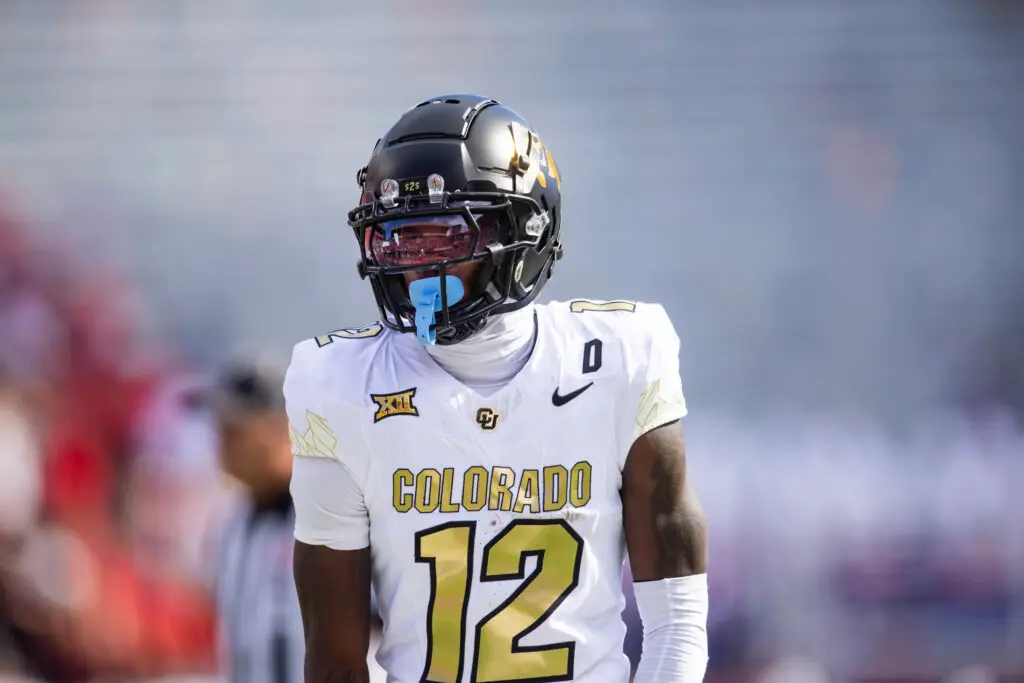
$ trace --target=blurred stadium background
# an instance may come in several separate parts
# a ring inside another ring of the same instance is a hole
[[[203,543],[234,490],[217,475],[217,442],[207,414],[190,399],[219,365],[240,350],[270,350],[285,359],[294,340],[375,317],[370,289],[355,276],[356,249],[344,216],[358,198],[354,178],[376,139],[401,112],[424,97],[444,92],[484,92],[522,112],[551,144],[564,177],[567,255],[547,294],[663,301],[680,332],[692,464],[712,531],[710,683],[1024,681],[1024,166],[1024,4],[1010,0],[718,0],[576,0],[479,3],[457,0],[298,3],[92,0],[2,0],[0,10],[0,561],[3,680],[96,681],[218,677],[214,615],[206,591]],[[639,634],[633,630],[626,647],[636,657]]]

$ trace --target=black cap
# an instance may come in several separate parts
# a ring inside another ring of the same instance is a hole
[[[277,367],[268,363],[247,361],[233,364],[225,369],[218,378],[211,395],[211,404],[218,416],[227,419],[243,418],[256,413],[284,411],[283,385],[284,373]]]

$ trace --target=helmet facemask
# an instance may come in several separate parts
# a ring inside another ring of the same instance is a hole
[[[406,196],[391,205],[379,199],[362,204],[350,214],[350,225],[355,229],[361,251],[360,274],[370,281],[385,325],[402,332],[416,332],[422,344],[453,344],[465,339],[481,329],[490,315],[523,307],[536,295],[523,297],[522,287],[514,287],[526,249],[537,248],[544,231],[519,229],[528,224],[532,228],[545,223],[543,211],[532,198],[493,192],[454,192],[428,203],[419,196]],[[434,295],[434,307],[429,332],[425,331],[428,302]]]

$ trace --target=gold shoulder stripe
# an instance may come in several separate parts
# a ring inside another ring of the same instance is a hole
[[[321,348],[330,344],[339,339],[364,339],[378,336],[384,329],[382,323],[377,322],[363,327],[342,329],[331,332],[327,334],[315,337],[316,344]]]
[[[587,300],[575,300],[570,303],[570,310],[574,313],[582,313],[590,311],[595,312],[607,312],[620,311],[633,313],[636,309],[636,303],[622,300],[603,302],[599,302]]]

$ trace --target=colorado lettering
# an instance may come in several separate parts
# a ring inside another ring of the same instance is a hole
[[[518,513],[545,513],[559,511],[568,504],[574,507],[583,507],[590,501],[592,468],[589,462],[581,461],[568,468],[561,465],[548,466],[541,469],[525,469],[518,472],[509,467],[497,466],[489,468],[473,466],[460,473],[453,468],[426,468],[416,472],[404,467],[393,472],[393,505],[396,511],[403,513],[413,511],[424,513],[478,512],[484,509]]]

